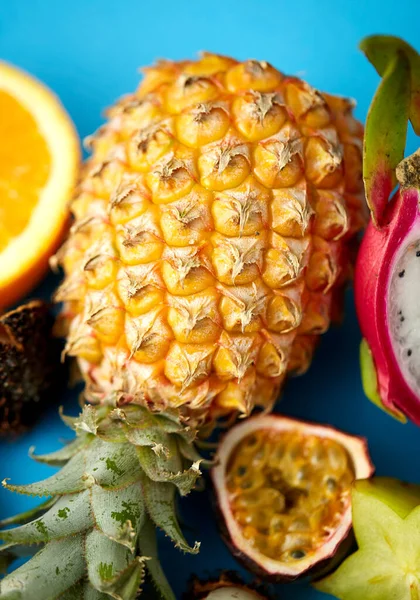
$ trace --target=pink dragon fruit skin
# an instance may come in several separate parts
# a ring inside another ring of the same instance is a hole
[[[393,275],[398,277],[396,260],[401,250],[402,242],[413,235],[420,241],[420,218],[419,209],[420,195],[418,190],[412,188],[402,191],[398,191],[387,208],[383,226],[378,227],[371,220],[365,233],[359,252],[355,275],[355,295],[356,307],[363,336],[369,347],[376,368],[377,384],[377,392],[384,407],[398,416],[400,412],[406,415],[414,422],[420,425],[420,394],[415,392],[402,373],[390,334],[389,319],[390,284]]]
[[[355,273],[355,297],[357,313],[364,339],[361,346],[362,376],[365,391],[370,399],[401,420],[408,418],[420,426],[420,150],[403,161],[408,118],[417,133],[420,129],[420,56],[409,46],[397,38],[382,36],[373,36],[362,43],[362,48],[383,79],[371,106],[366,125],[364,156],[364,177],[367,200],[372,217],[366,231],[359,251]],[[400,185],[395,194],[389,199],[397,179]]]

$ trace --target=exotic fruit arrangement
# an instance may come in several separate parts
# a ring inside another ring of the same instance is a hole
[[[383,36],[375,36],[364,41],[362,48],[383,78],[369,112],[366,127],[364,167],[366,194],[372,217],[363,240],[358,259],[355,280],[356,304],[364,339],[361,352],[363,381],[366,393],[373,401],[398,418],[403,419],[405,415],[420,426],[420,371],[419,367],[420,321],[420,307],[418,290],[420,278],[420,151],[403,160],[409,118],[416,133],[420,134],[420,55],[400,39]],[[391,196],[395,183],[399,184],[398,190]]]
[[[1,532],[7,551],[34,543],[40,549],[31,560],[1,581],[1,598],[27,600],[77,598],[134,600],[140,591],[146,568],[162,598],[175,599],[157,559],[155,527],[161,528],[184,552],[198,552],[198,544],[190,546],[182,535],[175,512],[176,494],[187,495],[200,475],[201,458],[193,445],[197,435],[207,435],[221,417],[248,415],[256,405],[270,409],[288,372],[305,372],[318,337],[339,311],[340,293],[349,276],[354,237],[364,223],[361,169],[362,126],[352,118],[352,102],[318,92],[297,78],[284,76],[269,64],[252,60],[241,63],[225,57],[206,54],[196,62],[162,62],[148,69],[138,90],[109,109],[109,122],[87,142],[94,153],[85,166],[72,208],[75,219],[68,239],[55,260],[64,267],[65,279],[55,298],[64,304],[62,318],[68,330],[65,354],[76,357],[86,382],[86,405],[78,419],[66,419],[78,436],[60,451],[36,459],[63,468],[45,481],[24,486],[5,484],[10,490],[52,498],[35,510],[13,521],[21,526]],[[329,548],[318,552],[320,530],[315,524],[307,542],[298,548],[284,547],[281,552],[307,552],[300,564],[313,564],[330,555],[349,529],[347,489],[353,477],[369,473],[369,459],[338,435],[325,444],[329,459],[315,477],[332,476],[331,497],[340,517],[325,515],[327,525],[334,530]],[[280,534],[299,522],[288,509],[278,512]],[[288,573],[299,557],[290,555],[277,571]],[[300,440],[289,430],[288,446]],[[297,463],[291,467],[290,477],[298,477]],[[259,548],[269,562],[271,549]],[[208,597],[223,598],[214,591]]]

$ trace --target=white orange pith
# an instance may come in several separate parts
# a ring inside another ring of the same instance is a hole
[[[300,80],[282,75],[266,62],[239,62],[223,57],[205,54],[198,62],[162,62],[146,70],[145,79],[135,93],[124,98],[108,111],[109,121],[89,142],[93,151],[72,207],[76,220],[69,239],[58,256],[67,276],[56,297],[64,302],[69,328],[67,354],[78,357],[88,382],[87,397],[98,401],[111,392],[119,402],[146,402],[155,408],[184,407],[212,416],[233,411],[248,413],[256,403],[267,406],[274,400],[287,371],[303,372],[309,365],[317,336],[328,328],[335,305],[336,294],[349,275],[348,244],[363,222],[361,203],[361,126],[351,117],[351,102],[319,93]]]
[[[79,160],[79,151],[76,133],[66,113],[54,95],[40,83],[25,73],[0,61],[0,308],[12,303],[29,290],[46,271],[49,257],[57,247],[68,215],[66,206],[76,179]]]
[[[252,433],[239,443],[232,454],[227,471],[227,487],[232,505],[232,512],[242,531],[243,536],[263,554],[278,561],[298,561],[312,554],[323,545],[337,528],[349,506],[351,485],[355,478],[352,460],[344,447],[336,441],[294,431],[279,433],[266,428]]]

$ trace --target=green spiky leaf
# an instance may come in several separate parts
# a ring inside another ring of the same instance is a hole
[[[49,496],[62,495],[80,492],[92,486],[95,482],[94,478],[85,471],[84,458],[84,451],[76,455],[59,471],[52,476],[46,479],[36,483],[25,485],[18,485],[10,484],[4,479],[3,486],[12,491],[27,495],[44,496]]]
[[[148,447],[139,447],[137,450],[141,466],[151,480],[157,482],[172,482],[177,488],[182,496],[186,495],[193,489],[198,478],[201,474],[198,463],[194,463],[188,470],[182,471],[182,462],[177,454],[177,464],[175,468],[174,461],[169,458],[167,459]],[[173,454],[169,455],[173,458]]]
[[[100,592],[93,587],[88,581],[80,580],[75,586],[74,585],[56,599],[59,600],[110,600],[110,596],[106,593]]]
[[[87,490],[79,494],[61,497],[44,515],[31,522],[16,528],[0,532],[0,539],[9,544],[32,544],[45,543],[58,538],[72,535],[93,527],[94,521],[89,500],[89,491]]]
[[[107,589],[118,574],[123,571],[130,565],[134,558],[134,554],[127,547],[116,542],[98,530],[95,529],[87,534],[85,544],[86,560],[88,567],[88,572],[89,580],[96,589],[103,592]],[[112,560],[107,560],[107,557],[112,557]]]
[[[141,429],[127,428],[126,437],[133,445],[140,446],[146,446],[151,448],[158,447],[162,447],[165,451],[169,452],[169,434],[158,429]]]
[[[0,583],[0,597],[4,600],[36,600],[54,598],[64,592],[82,578],[85,569],[83,539],[82,535],[78,535],[51,542],[41,550],[28,562],[3,579]],[[52,587],[54,591],[52,596]]]
[[[22,525],[31,521],[41,516],[47,512],[54,504],[57,500],[57,498],[51,498],[39,505],[17,515],[4,519],[0,523],[0,528],[4,528],[13,525]]]
[[[57,451],[42,455],[38,455],[34,454],[34,448],[30,448],[29,453],[31,458],[37,462],[49,465],[50,466],[62,466],[72,458],[82,447],[86,446],[86,439],[76,438],[74,440]]]
[[[158,559],[156,536],[155,528],[151,520],[147,517],[141,531],[140,547],[143,554],[149,558],[146,564],[146,567],[152,579],[154,585],[160,596],[164,600],[177,600],[169,584]]]
[[[134,482],[139,480],[140,472],[140,468],[135,449],[131,444],[123,443],[110,443],[96,438],[91,444],[86,452],[86,465],[85,470],[94,480],[97,484],[107,488],[120,488]]]
[[[76,424],[81,416],[77,417],[69,416],[64,414],[64,409],[61,405],[59,408],[59,415],[64,424],[74,431],[76,430]]]
[[[85,582],[82,589],[83,597],[82,595],[83,600],[109,600],[109,595],[98,591],[88,582]],[[74,596],[72,600],[78,596]]]
[[[136,597],[141,593],[141,589],[144,579],[145,574],[144,559],[141,557],[137,556],[128,567],[118,574],[110,585],[110,586],[107,592],[111,597],[117,600],[130,600]]]
[[[9,561],[11,558],[11,562],[19,558],[26,558],[34,556],[41,548],[44,544],[18,545],[7,545],[5,544],[0,546],[0,556],[7,556]]]
[[[66,600],[85,599],[83,587],[84,587],[83,581],[79,581],[73,586],[67,590],[56,599],[59,600]]]
[[[105,441],[119,443],[126,441],[126,428],[125,426],[127,422],[125,413],[122,409],[116,408],[109,413],[108,417],[99,422],[96,435]]]
[[[144,558],[135,555],[124,546],[115,542],[97,530],[93,530],[86,537],[86,559],[88,567],[88,575],[90,583],[97,591],[106,593],[117,600],[130,600],[136,596],[144,579]],[[103,557],[112,557],[112,560],[106,561]]]
[[[130,406],[123,410],[106,406],[86,409],[78,419],[66,419],[77,434],[76,440],[59,451],[39,458],[43,462],[55,465],[64,464],[56,474],[46,480],[25,486],[5,485],[11,490],[25,494],[52,495],[51,499],[37,508],[7,520],[8,525],[21,523],[20,527],[1,532],[0,537],[4,542],[0,555],[6,567],[14,557],[27,550],[36,553],[30,561],[4,579],[4,599],[9,600],[75,600],[81,598],[85,600],[136,600],[140,592],[146,565],[150,562],[149,571],[165,600],[173,600],[173,595],[158,563],[153,522],[172,538],[177,546],[186,552],[198,552],[198,544],[191,548],[185,540],[177,519],[175,501],[177,492],[188,493],[194,486],[199,473],[198,464],[201,459],[195,451],[188,449],[188,441],[196,437],[190,428],[185,428],[175,415],[150,414],[144,407]],[[147,550],[147,557],[142,555]]]
[[[398,52],[390,61],[385,70],[382,81],[375,95],[370,107],[366,123],[364,143],[363,175],[366,193],[366,198],[375,224],[381,224],[392,191],[396,184],[396,168],[403,158],[404,154],[410,105],[410,67],[408,59],[404,53]]]
[[[153,522],[169,536],[178,548],[185,552],[194,554],[198,552],[199,548],[197,541],[192,548],[185,539],[176,516],[175,500],[176,490],[172,484],[156,482],[144,477],[143,484],[144,497],[147,510]]]
[[[178,437],[178,447],[181,454],[185,459],[193,463],[197,463],[207,467],[210,467],[213,463],[213,461],[203,459],[200,454],[197,450],[195,446],[182,437]]]
[[[96,409],[91,405],[87,404],[83,408],[82,412],[78,418],[74,422],[74,427],[76,432],[85,433],[96,435],[98,427],[98,413]]]
[[[106,490],[98,486],[94,486],[91,491],[91,504],[94,517],[97,525],[102,532],[111,539],[117,541],[132,550],[135,548],[136,540],[136,532],[141,530],[145,516],[145,511],[141,483],[137,482],[127,487],[119,490]]]

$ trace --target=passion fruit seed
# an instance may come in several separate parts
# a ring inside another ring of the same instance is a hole
[[[263,429],[244,438],[237,446],[232,454],[227,471],[227,482],[233,514],[245,538],[264,555],[283,562],[298,561],[315,552],[334,532],[350,501],[350,489],[355,477],[352,462],[345,448],[334,440],[293,432],[278,432]]]

